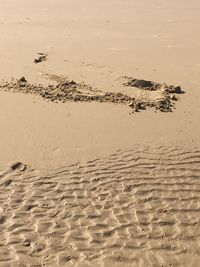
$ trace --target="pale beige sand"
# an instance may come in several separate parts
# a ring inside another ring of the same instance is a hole
[[[200,128],[198,127],[199,117],[192,114],[186,116],[186,112],[179,107],[172,113],[156,113],[148,111],[129,115],[130,107],[100,103],[78,103],[60,104],[48,102],[38,97],[23,94],[0,92],[0,110],[1,132],[0,145],[1,149],[0,160],[2,167],[11,162],[21,161],[35,168],[52,168],[63,167],[68,163],[81,162],[85,162],[90,159],[113,153],[118,149],[129,149],[136,144],[142,145],[146,143],[153,143],[171,145],[179,144],[187,149],[194,143],[199,144]],[[178,106],[182,104],[183,101],[177,104]]]
[[[25,170],[22,164],[15,170],[8,168],[1,173],[0,202],[1,207],[0,224],[1,235],[0,260],[1,266],[153,266],[198,266],[200,259],[200,220],[200,199],[199,195],[200,189],[199,179],[200,171],[200,149],[194,147],[186,151],[177,146],[172,147],[160,146],[144,146],[130,151],[119,151],[109,157],[93,160],[84,165],[73,165],[51,171],[40,171],[29,169]]]
[[[120,80],[123,75],[170,84],[179,84],[187,91],[177,103],[173,113],[165,114],[148,111],[130,115],[130,108],[126,106],[101,103],[52,103],[35,96],[16,93],[0,92],[0,266],[164,266],[199,266],[200,203],[199,198],[200,129],[199,124],[200,104],[200,60],[198,56],[200,49],[200,4],[198,0],[187,1],[109,0],[96,1],[52,0],[35,1],[17,0],[0,0],[0,54],[1,62],[0,79],[8,81],[13,77],[18,80],[23,75],[32,83],[49,84],[49,74],[65,75],[78,82],[82,81],[101,90],[127,93],[127,89],[121,85]],[[38,52],[48,53],[47,60],[38,64],[33,64]],[[19,161],[23,165],[10,165]]]

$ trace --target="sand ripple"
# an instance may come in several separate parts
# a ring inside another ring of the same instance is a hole
[[[90,161],[84,166],[78,164],[51,171],[44,171],[34,170],[18,163],[0,172],[0,266],[184,266],[197,266],[200,258],[200,149],[194,149],[190,151],[184,151],[177,147],[144,147],[146,148],[129,151],[119,151],[107,158]]]

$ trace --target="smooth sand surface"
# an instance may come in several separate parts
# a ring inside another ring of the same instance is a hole
[[[172,113],[156,113],[152,111],[148,111],[134,114],[129,114],[131,110],[127,107],[122,105],[114,105],[102,103],[51,103],[40,98],[22,94],[4,92],[0,92],[0,109],[1,131],[0,146],[2,152],[0,158],[3,166],[16,161],[20,161],[35,168],[44,168],[51,169],[64,166],[69,163],[80,162],[86,162],[89,160],[113,153],[118,149],[128,149],[145,144],[163,144],[172,146],[178,144],[184,147],[189,147],[199,142],[200,130],[198,126],[199,119],[198,116],[188,116],[185,118],[185,112],[181,110],[178,102],[178,108]]]
[[[103,103],[53,103],[34,95],[0,91],[0,266],[163,266],[199,266],[200,258],[199,250],[200,206],[199,192],[200,162],[200,128],[199,124],[200,104],[200,60],[199,56],[200,46],[200,2],[196,0],[189,1],[137,0],[113,1],[47,0],[26,1],[0,0],[0,54],[1,62],[0,79],[7,81],[25,76],[30,83],[51,84],[50,76],[55,75],[68,77],[78,82],[83,82],[103,91],[131,93],[129,89],[123,87],[120,80],[123,75],[170,84],[180,84],[185,91],[176,104],[176,109],[171,113],[156,112],[149,110],[133,114],[128,106]],[[47,60],[35,65],[33,60],[38,57],[38,53],[47,53]]]

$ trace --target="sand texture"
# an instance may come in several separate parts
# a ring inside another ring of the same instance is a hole
[[[127,82],[124,83],[125,86],[134,88],[129,89],[129,94],[124,94],[120,92],[104,92],[91,87],[83,83],[78,83],[72,80],[71,81],[66,78],[56,76],[58,81],[55,85],[51,84],[47,86],[40,85],[34,84],[29,84],[25,77],[22,76],[19,80],[8,82],[3,83],[0,86],[0,90],[4,91],[13,92],[17,92],[33,94],[39,95],[46,99],[53,101],[59,102],[60,101],[64,103],[67,102],[98,102],[103,103],[122,104],[126,104],[131,108],[133,113],[137,112],[151,108],[164,112],[171,112],[175,105],[175,103],[178,99],[176,94],[183,94],[184,92],[180,86],[170,86],[165,84],[161,84],[149,81],[127,78]],[[159,93],[153,97],[149,94],[143,95],[137,93],[136,87],[142,90],[151,91],[156,91]]]
[[[200,65],[200,0],[185,1],[143,0],[16,0],[0,0],[0,58],[1,62],[0,77],[0,267],[148,267],[200,267]]]
[[[196,266],[200,259],[199,245],[200,241],[200,209],[200,199],[199,195],[200,189],[199,179],[200,171],[200,150],[196,148],[186,152],[179,147],[173,147],[150,147],[136,148],[130,151],[119,151],[111,156],[90,161],[85,165],[73,165],[52,171],[40,171],[34,170],[21,164],[14,164],[1,172],[0,192],[1,196],[0,225],[1,236],[0,255],[0,266]]]

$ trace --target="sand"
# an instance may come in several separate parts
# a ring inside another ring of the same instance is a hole
[[[168,266],[199,266],[200,258],[199,250],[200,208],[199,192],[200,134],[199,120],[200,104],[200,62],[198,57],[200,46],[199,14],[200,6],[199,1],[163,1],[131,0],[121,1],[61,0],[27,1],[1,0],[0,15],[0,55],[1,61],[0,86],[0,266]],[[174,89],[180,86],[183,94],[175,94],[166,90],[165,84],[176,86],[168,88]],[[163,97],[171,102],[161,110],[156,103]],[[20,77],[25,77],[26,81],[22,79],[18,85]],[[153,103],[152,107],[144,103]]]
[[[162,84],[139,79],[125,78],[127,77],[121,78],[126,81],[122,84],[128,88],[126,95],[120,92],[102,91],[92,87],[84,83],[78,83],[69,79],[57,76],[57,83],[44,86],[41,84],[30,84],[23,75],[20,79],[7,82],[0,84],[0,91],[15,92],[39,95],[44,99],[54,102],[60,102],[64,103],[75,102],[84,102],[88,103],[93,102],[101,103],[124,104],[128,105],[132,109],[132,113],[138,112],[143,110],[147,110],[147,108],[154,108],[155,111],[168,112],[172,112],[175,107],[175,102],[179,99],[177,95],[185,93],[180,86],[168,85],[164,83]],[[156,92],[158,94],[151,94],[152,91]],[[146,90],[146,93],[141,92]]]
[[[73,165],[51,171],[40,171],[26,168],[23,164],[12,165],[1,173],[1,259],[2,266],[58,266],[193,266],[197,266],[200,259],[199,250],[199,199],[200,151],[196,148],[185,151],[177,146],[172,147],[160,146],[146,146],[127,151],[119,151],[108,157],[89,161],[84,165]]]

